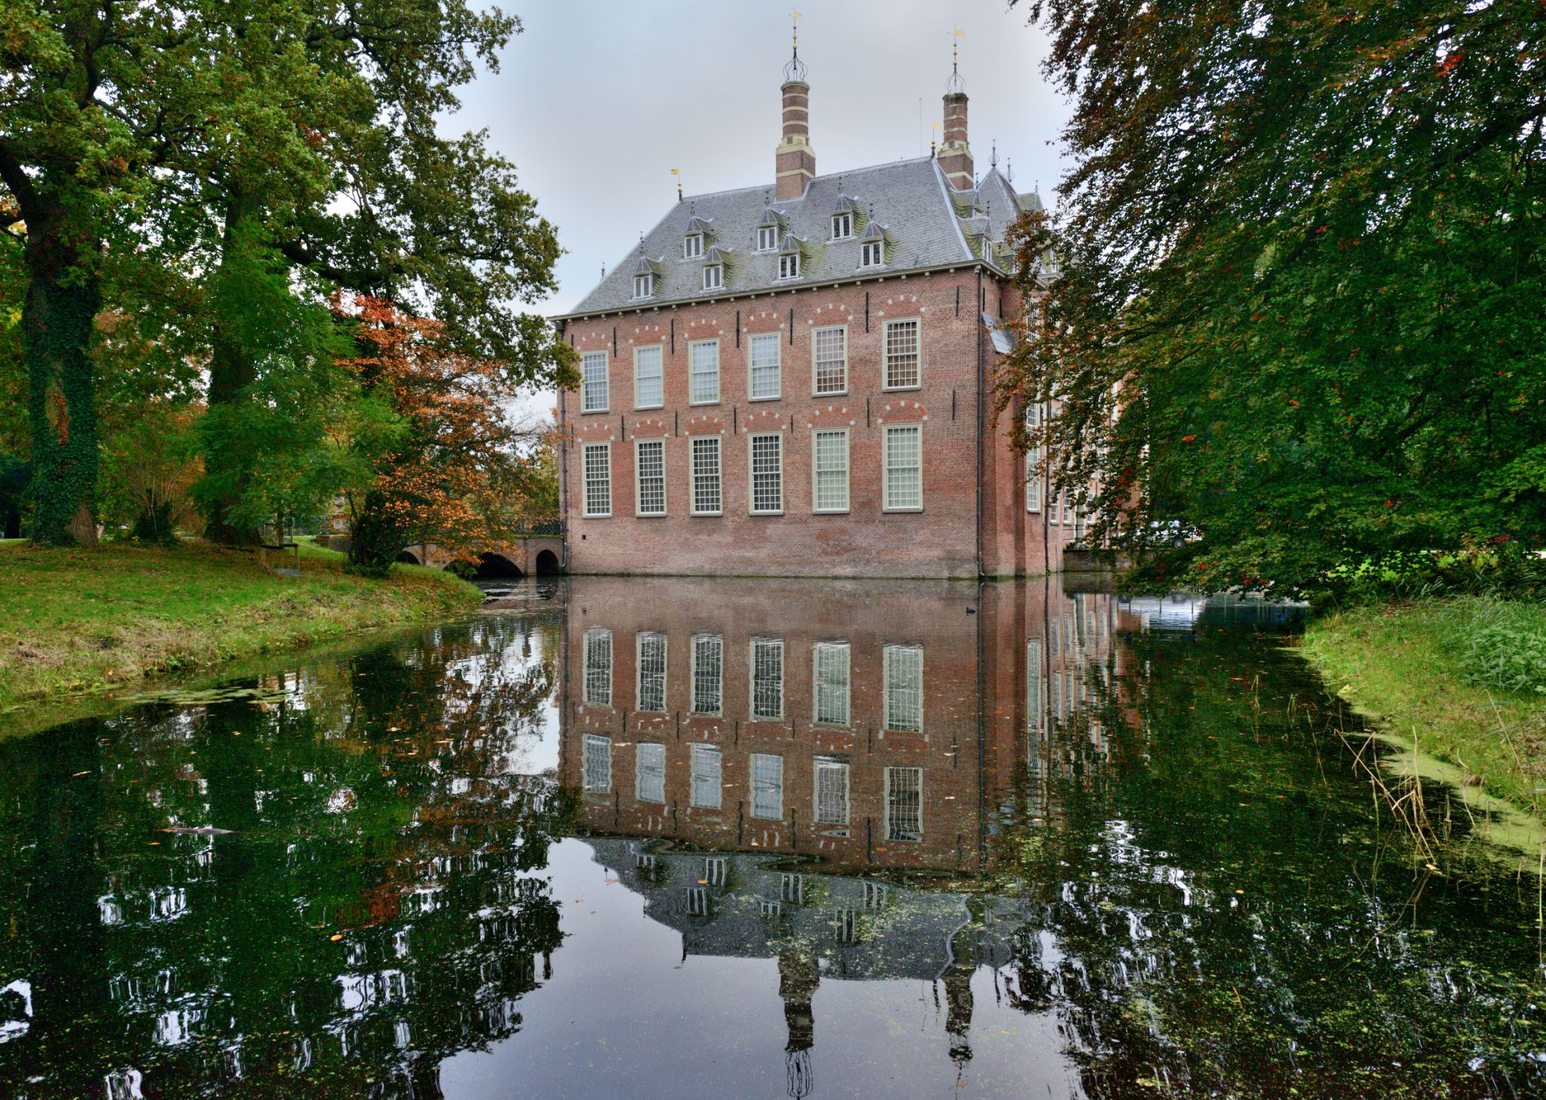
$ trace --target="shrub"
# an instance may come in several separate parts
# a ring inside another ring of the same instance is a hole
[[[1536,606],[1490,602],[1480,617],[1482,621],[1469,632],[1466,656],[1466,675],[1472,682],[1509,692],[1546,694],[1546,610]]]

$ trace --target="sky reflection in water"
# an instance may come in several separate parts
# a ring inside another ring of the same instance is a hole
[[[0,1094],[20,1096],[430,1096],[1269,1095],[1504,1095],[1546,1091],[1534,886],[1471,862],[1434,877],[1375,814],[1327,720],[1333,704],[1276,640],[1282,611],[1065,593],[1060,581],[993,584],[584,579],[518,594],[512,609],[341,657],[315,658],[211,700],[167,702],[1,742]]]

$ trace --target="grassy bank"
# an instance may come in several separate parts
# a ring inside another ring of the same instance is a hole
[[[1303,644],[1305,654],[1321,672],[1328,685],[1394,735],[1463,770],[1467,781],[1538,815],[1546,805],[1546,608],[1530,603],[1473,598],[1458,598],[1361,608],[1320,618],[1309,626]]]
[[[472,610],[480,600],[478,589],[446,573],[398,565],[384,582],[344,575],[342,555],[306,545],[295,576],[278,575],[267,566],[295,566],[295,557],[231,552],[194,544],[168,550],[119,545],[94,550],[44,549],[25,543],[5,543],[0,550],[0,729],[10,726],[18,708],[49,708],[63,701],[131,689],[159,676],[207,671],[239,659],[300,648],[363,631],[438,619]]]

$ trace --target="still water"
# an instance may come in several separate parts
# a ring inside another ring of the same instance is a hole
[[[521,589],[480,617],[346,653],[295,658],[271,674],[0,742],[0,1096],[187,1097],[1546,1096],[1546,1032],[1535,879],[1474,856],[1431,863],[1380,810],[1337,728],[1345,719],[1283,642],[1287,612],[1174,599],[1127,602],[1048,581],[991,585],[586,579]]]

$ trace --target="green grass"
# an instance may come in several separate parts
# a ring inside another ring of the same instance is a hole
[[[1536,603],[1468,597],[1364,607],[1320,618],[1308,627],[1302,650],[1332,688],[1391,733],[1432,755],[1455,765],[1491,793],[1540,815],[1546,800],[1546,695],[1531,685],[1546,679],[1546,668],[1534,668],[1535,654],[1546,652],[1546,609]]]
[[[0,726],[16,724],[4,716],[23,707],[31,711],[86,696],[107,696],[169,674],[205,672],[239,659],[300,648],[368,630],[442,619],[472,611],[482,597],[476,588],[444,572],[399,564],[384,582],[344,575],[342,555],[303,541],[297,576],[276,575],[270,567],[295,567],[295,552],[239,553],[192,543],[170,550],[112,543],[96,550],[42,548],[14,541],[0,546]]]

